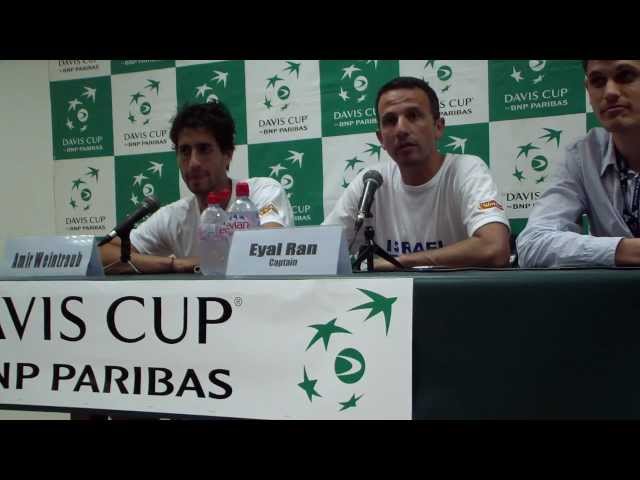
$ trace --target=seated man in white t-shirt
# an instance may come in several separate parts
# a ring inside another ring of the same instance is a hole
[[[227,176],[234,149],[235,124],[226,107],[217,101],[212,103],[188,105],[178,112],[172,123],[170,137],[176,150],[178,163],[183,180],[193,195],[179,200],[161,208],[130,233],[131,261],[141,273],[192,272],[199,263],[197,255],[197,228],[201,212],[207,207],[208,192],[228,189],[233,193],[223,208],[235,200],[235,186],[237,181]],[[268,177],[248,178],[250,198],[258,208],[262,228],[273,228],[293,226],[293,214],[287,195],[280,183]],[[120,255],[120,239],[116,238],[110,243],[101,247],[102,265],[110,265],[108,273],[132,272],[132,266],[118,262]]]
[[[437,141],[444,132],[444,121],[439,112],[439,102],[433,89],[423,80],[411,77],[399,77],[387,83],[380,89],[376,102],[379,130],[376,136],[393,160],[372,168],[380,172],[384,181],[376,192],[371,211],[376,243],[405,267],[422,266],[470,266],[501,267],[508,266],[510,254],[509,224],[503,208],[498,201],[497,188],[486,165],[480,158],[471,155],[443,154],[437,151]],[[362,228],[353,242],[354,224],[363,190],[364,170],[350,183],[323,224],[343,224],[353,254],[365,241]],[[378,257],[373,265],[376,270],[394,269],[393,265]]]

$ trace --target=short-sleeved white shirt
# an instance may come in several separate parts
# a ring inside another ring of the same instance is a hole
[[[372,168],[381,172],[383,182],[376,192],[371,210],[373,217],[371,225],[375,228],[375,242],[393,256],[447,246],[471,237],[476,230],[492,221],[502,223],[510,227],[503,208],[498,201],[498,191],[487,166],[478,156],[446,154],[442,166],[433,178],[423,185],[411,186],[403,183],[399,168],[394,160]],[[352,181],[338,201],[333,210],[324,220],[323,224],[339,224],[344,225],[348,243],[353,239],[354,223],[363,189],[364,170]],[[364,242],[364,226],[352,246],[352,253]]]
[[[201,214],[197,199],[194,195],[178,200],[161,208],[130,233],[131,244],[141,253],[146,254],[164,256],[174,254],[179,257],[197,256],[197,229]],[[271,222],[279,223],[285,227],[293,226],[293,216],[291,206],[286,193],[281,184],[273,179],[265,177],[258,177],[245,180],[249,184],[250,198],[256,205],[260,213],[260,224]],[[232,179],[232,195],[229,202],[235,201],[235,186],[237,181]]]

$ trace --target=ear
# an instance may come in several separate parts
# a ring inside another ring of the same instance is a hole
[[[587,93],[588,99],[589,99],[589,103],[591,103],[591,93],[589,89],[589,82],[588,77],[585,77],[584,82],[584,86]]]
[[[591,92],[589,89],[588,78],[585,78],[584,83],[588,99],[588,101],[592,108],[594,113],[597,115],[597,108],[594,108],[594,104]]]
[[[380,131],[378,129],[376,132],[376,136],[379,142],[383,147],[384,149],[383,140],[383,139]]]
[[[230,165],[232,158],[233,154],[233,150],[223,154],[223,158],[224,157],[226,171],[229,171]]]
[[[445,119],[441,116],[434,122],[435,128],[435,135],[436,139],[440,139],[442,136],[444,132],[445,123]]]

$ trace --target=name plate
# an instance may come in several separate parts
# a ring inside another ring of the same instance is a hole
[[[6,277],[59,276],[100,276],[104,275],[94,236],[80,235],[82,236],[35,236],[19,237],[8,239],[5,245],[5,255],[0,274]]]
[[[240,230],[234,232],[229,253],[226,272],[227,276],[242,275],[320,275],[351,274],[352,272],[342,226],[330,225],[274,229]]]

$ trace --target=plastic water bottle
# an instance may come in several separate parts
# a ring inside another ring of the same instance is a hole
[[[225,276],[227,260],[230,244],[230,238],[232,233],[227,224],[228,216],[221,205],[229,198],[229,190],[219,192],[210,192],[207,199],[208,207],[202,212],[198,229],[198,242],[201,270],[204,275],[213,276]]]
[[[228,223],[232,231],[239,230],[255,229],[260,227],[260,221],[258,209],[254,203],[249,199],[249,186],[247,182],[238,182],[236,185],[236,199],[228,208]]]

